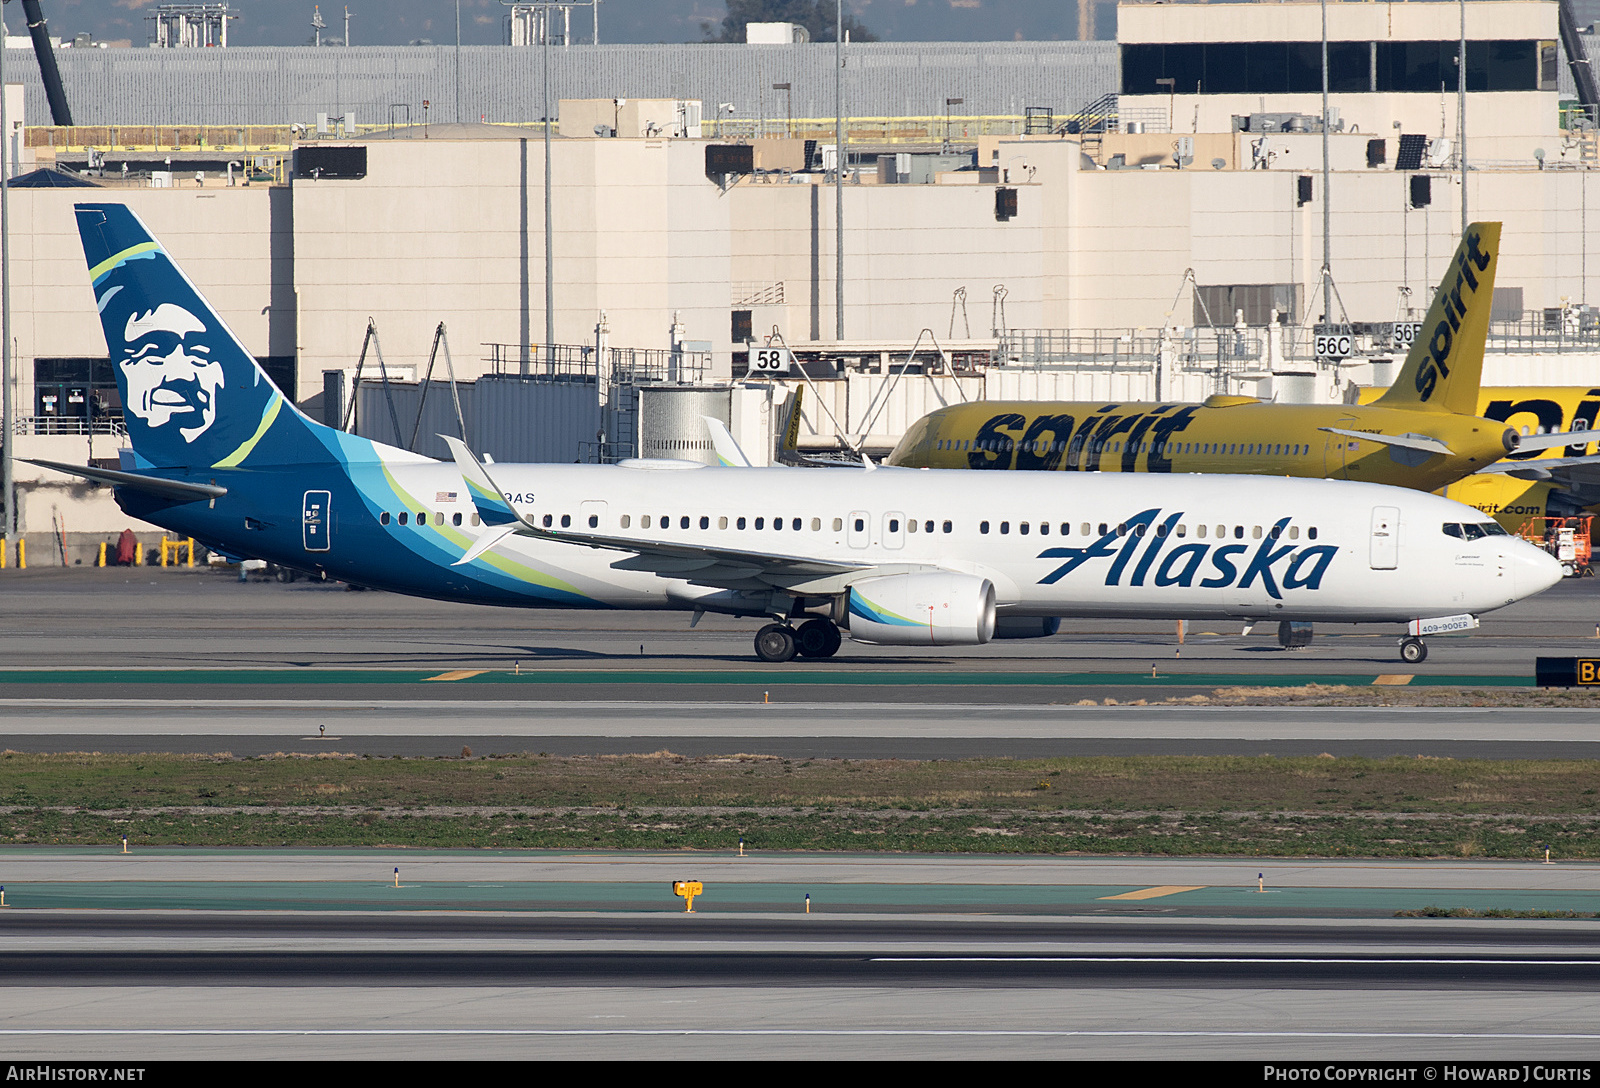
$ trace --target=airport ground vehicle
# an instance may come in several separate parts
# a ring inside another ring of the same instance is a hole
[[[1591,540],[1592,514],[1570,517],[1531,517],[1524,521],[1520,536],[1551,554],[1560,564],[1565,577],[1594,576],[1591,561]]]

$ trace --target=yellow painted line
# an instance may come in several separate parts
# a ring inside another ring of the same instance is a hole
[[[1373,682],[1373,686],[1406,686],[1414,679],[1414,674],[1385,674],[1377,676]]]
[[[1143,900],[1161,897],[1194,890],[1202,890],[1205,886],[1157,886],[1111,896],[1099,897],[1100,900]]]
[[[429,681],[456,681],[481,675],[488,670],[456,670],[443,673],[435,676],[423,678],[424,682]]]

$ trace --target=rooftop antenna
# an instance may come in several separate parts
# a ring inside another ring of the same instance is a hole
[[[351,14],[347,5],[344,8],[344,43],[346,47],[350,47],[350,24]]]
[[[315,35],[314,43],[316,47],[321,47],[321,30],[327,26],[320,13],[320,5],[314,5],[314,14],[311,22]]]

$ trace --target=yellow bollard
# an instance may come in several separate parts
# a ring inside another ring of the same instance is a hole
[[[186,540],[187,546],[187,561],[186,565],[188,569],[192,569],[194,565],[194,550],[195,544],[194,539],[191,537]]]
[[[1551,847],[1547,845],[1544,848],[1544,855],[1545,853],[1544,862],[1546,864],[1551,864]]]
[[[672,884],[673,894],[686,899],[686,913],[693,913],[693,902],[695,897],[703,893],[703,884],[697,880],[677,881]]]
[[[18,553],[18,569],[26,569],[26,542],[24,538],[19,538],[17,543]]]
[[[395,866],[393,874],[394,878],[394,887],[399,889],[400,885],[399,869]]]
[[[4,886],[0,884],[0,908],[4,908],[6,905],[4,901]]]
[[[3,540],[0,540],[0,569],[5,569],[7,565],[7,552]],[[1597,625],[1597,637],[1600,637],[1600,625]]]
[[[106,566],[107,551],[108,546],[106,542],[102,541],[99,546],[96,566],[103,568]]]
[[[808,892],[805,896],[805,912],[808,916],[811,912],[811,899]]]
[[[739,851],[738,856],[741,857],[745,857],[745,840],[741,836],[738,842]]]
[[[122,854],[129,854],[128,836],[125,833],[122,837]]]
[[[168,563],[168,538],[163,534],[160,543],[160,565],[163,569],[167,567]]]
[[[144,543],[136,541],[134,552],[134,566],[141,567],[144,565]]]
[[[1265,890],[1264,885],[1264,873],[1258,873],[1258,892],[1264,893]]]

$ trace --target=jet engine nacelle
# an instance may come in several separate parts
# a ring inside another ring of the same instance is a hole
[[[956,573],[901,574],[864,580],[849,587],[848,626],[852,640],[879,645],[934,646],[976,645],[988,642],[994,634],[996,620],[994,587],[987,579]]]

